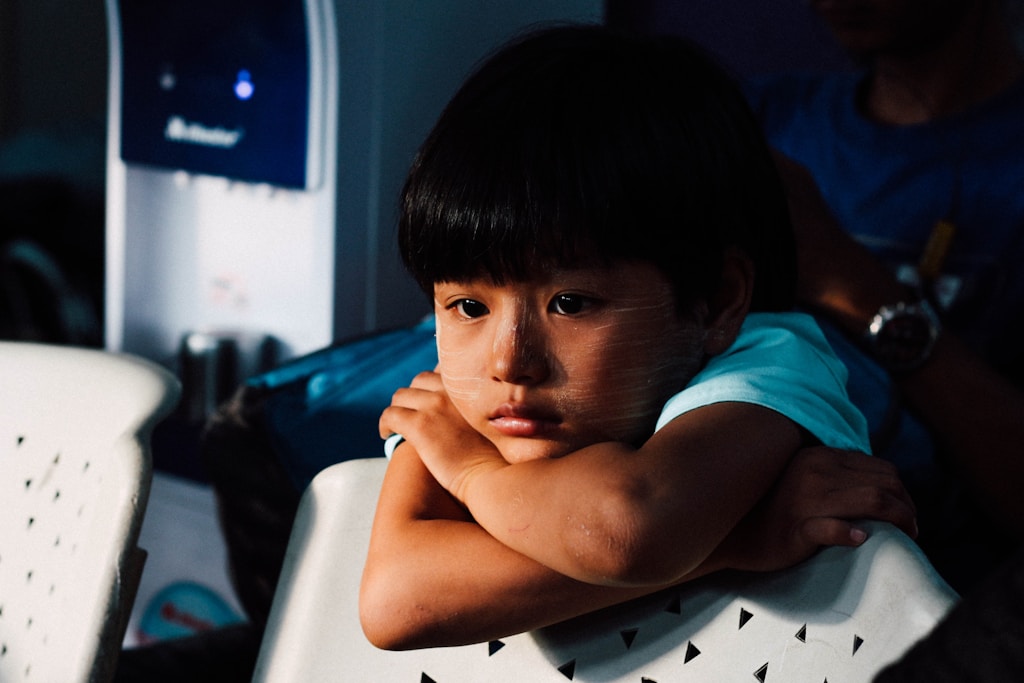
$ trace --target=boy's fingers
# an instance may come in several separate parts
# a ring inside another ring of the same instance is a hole
[[[871,486],[844,492],[841,497],[849,499],[843,518],[866,518],[889,522],[913,538],[917,536],[916,509],[912,501],[902,488],[895,491]]]
[[[887,522],[895,526],[912,538],[916,538],[917,532],[916,509],[911,500],[902,491],[894,492],[873,486],[851,488],[835,492],[816,511],[812,512],[810,518],[829,518],[839,520],[869,519]]]
[[[846,451],[819,446],[806,449],[798,454],[803,471],[809,475],[806,479],[813,493],[814,487],[821,486],[830,493],[847,489],[862,488],[866,490],[873,487],[882,490],[914,506],[900,478],[897,468],[891,463],[882,459],[854,451]]]
[[[801,525],[800,536],[803,541],[813,546],[847,546],[854,547],[860,545],[867,537],[866,533],[856,525],[846,520],[828,517],[815,517],[807,520]]]
[[[383,411],[378,423],[378,428],[380,437],[385,439],[398,431],[395,427],[394,422],[395,414],[399,408],[392,406],[387,408]]]
[[[382,413],[378,423],[378,430],[380,437],[385,439],[396,433],[400,433],[408,437],[409,435],[408,430],[414,428],[417,423],[414,421],[419,413],[415,408],[411,408],[396,403],[386,408]]]
[[[808,518],[800,525],[799,536],[802,542],[815,546],[859,546],[868,536],[860,524],[844,519],[823,516]],[[912,516],[898,515],[888,519],[881,520],[891,523],[912,538],[916,538],[917,532],[916,518]]]
[[[850,481],[854,480],[866,483],[883,485],[894,490],[902,490],[903,486],[898,470],[893,464],[880,458],[853,451],[836,451],[839,457],[833,460],[841,470],[843,479]]]
[[[435,372],[425,371],[417,375],[410,384],[411,387],[426,390],[435,391],[441,388],[442,384],[440,375]]]

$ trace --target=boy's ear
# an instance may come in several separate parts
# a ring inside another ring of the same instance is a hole
[[[708,303],[707,333],[703,348],[708,355],[715,355],[722,353],[732,345],[750,308],[755,278],[755,268],[751,259],[745,254],[735,249],[728,249],[725,254],[719,288]]]

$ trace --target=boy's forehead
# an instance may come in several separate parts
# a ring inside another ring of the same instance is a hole
[[[435,289],[452,285],[477,285],[500,288],[527,285],[544,285],[570,281],[580,285],[589,285],[596,288],[630,279],[638,273],[645,272],[654,277],[661,278],[667,285],[670,280],[656,265],[640,260],[617,260],[606,263],[599,263],[569,266],[556,265],[552,264],[534,267],[522,275],[514,277],[483,272],[468,277],[434,282]]]

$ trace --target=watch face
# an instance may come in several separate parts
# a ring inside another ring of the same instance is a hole
[[[894,308],[883,308],[872,325],[872,343],[877,358],[886,366],[893,370],[908,370],[918,366],[927,359],[938,333],[938,325],[936,317],[921,306],[911,306],[901,305]]]
[[[908,314],[899,314],[888,320],[881,328],[876,339],[876,347],[880,355],[885,357],[887,361],[895,365],[903,365],[912,364],[917,361],[930,345],[932,340],[932,329],[928,321],[919,316]]]

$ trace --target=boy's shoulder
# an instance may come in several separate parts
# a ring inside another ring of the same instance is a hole
[[[770,349],[787,354],[797,354],[810,353],[822,355],[822,361],[829,362],[837,359],[821,328],[815,318],[809,314],[797,311],[783,312],[752,312],[747,315],[735,343],[722,355],[747,353],[753,350],[765,350]],[[845,381],[845,369],[839,364]]]
[[[702,371],[691,381],[687,388],[719,376],[777,377],[791,372],[813,374],[818,380],[845,386],[847,379],[847,369],[836,355],[817,322],[810,314],[794,311],[781,312],[756,312],[748,314],[734,343],[724,352],[709,359]]]
[[[657,424],[659,429],[679,415],[713,403],[732,402],[752,403],[780,412],[808,431],[827,446],[869,452],[866,420],[849,399],[846,391],[847,369],[838,358],[813,317],[801,312],[749,313],[734,344],[722,354],[712,357],[686,387],[667,402]]]

